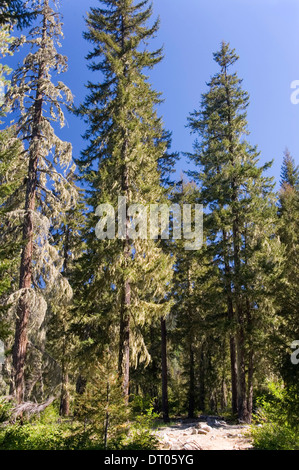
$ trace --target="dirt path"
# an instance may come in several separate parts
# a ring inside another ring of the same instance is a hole
[[[245,434],[248,430],[249,426],[239,425],[230,425],[223,421],[213,417],[206,417],[191,421],[179,421],[173,425],[163,427],[158,429],[157,433],[161,450],[246,450],[252,448],[251,439]]]

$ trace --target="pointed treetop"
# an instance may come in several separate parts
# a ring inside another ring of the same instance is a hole
[[[224,41],[222,41],[221,45],[221,49],[217,52],[213,54],[214,58],[215,61],[219,64],[222,69],[226,69],[235,63],[239,58],[239,57],[236,53],[235,49],[230,49],[230,44]]]
[[[4,25],[8,25],[12,26],[16,25],[17,28],[20,29],[30,26],[31,23],[36,16],[36,12],[34,8],[34,2],[25,2],[21,0],[0,0],[0,26]]]
[[[294,159],[293,159],[288,148],[286,148],[284,152],[284,154],[281,172],[281,187],[286,190],[286,187],[290,187],[294,189],[298,186],[299,182],[299,166],[296,166]]]

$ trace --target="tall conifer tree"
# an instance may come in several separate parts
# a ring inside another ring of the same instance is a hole
[[[230,338],[232,390],[232,400],[233,410],[237,410],[240,421],[250,422],[252,411],[253,374],[260,355],[259,346],[262,342],[259,336],[263,330],[266,334],[268,324],[274,313],[273,305],[267,300],[275,274],[279,268],[279,244],[274,238],[275,207],[272,180],[262,174],[270,165],[258,166],[258,150],[249,144],[245,136],[249,133],[247,127],[247,109],[249,102],[249,96],[241,87],[242,82],[235,73],[230,73],[230,69],[239,58],[227,43],[223,42],[220,51],[214,54],[214,58],[221,70],[212,77],[208,84],[209,90],[202,96],[201,111],[192,113],[189,119],[189,127],[201,137],[195,142],[195,153],[190,156],[201,171],[191,173],[200,185],[203,200],[209,210],[209,227],[208,242],[214,251],[213,256],[218,265],[227,302],[227,314],[231,326]]]
[[[9,24],[13,26],[15,25],[19,28],[28,27],[36,16],[36,13],[32,7],[34,5],[27,5],[31,2],[25,2],[22,0],[0,0],[0,25],[5,25]],[[35,0],[30,3],[34,3]]]
[[[15,287],[15,279],[18,262],[18,251],[21,247],[20,236],[15,233],[15,227],[7,219],[7,214],[13,210],[20,208],[24,198],[24,188],[23,181],[25,174],[24,158],[22,157],[23,147],[21,141],[14,136],[16,132],[15,127],[10,127],[0,132],[0,221],[0,301],[0,340],[4,341],[5,337],[4,331],[8,332],[8,325],[6,316],[8,308],[6,304],[7,295],[13,291]]]
[[[23,36],[16,40],[16,45],[29,45],[30,51],[22,63],[13,74],[11,86],[6,95],[6,102],[14,111],[19,113],[18,134],[24,143],[26,159],[26,191],[24,209],[13,215],[23,218],[23,246],[20,265],[19,289],[14,298],[16,309],[16,326],[13,352],[14,388],[17,401],[21,402],[24,398],[24,372],[28,340],[28,325],[34,321],[34,316],[45,314],[46,302],[42,292],[45,286],[52,287],[59,277],[59,262],[56,252],[50,244],[49,227],[60,218],[60,209],[72,205],[76,196],[72,186],[57,167],[67,167],[71,164],[72,150],[71,145],[57,137],[52,123],[58,122],[62,127],[64,124],[63,105],[72,101],[71,91],[60,81],[52,83],[52,75],[53,71],[59,74],[67,69],[67,58],[56,51],[62,33],[60,17],[50,5],[50,0],[39,0],[35,2],[38,17],[37,25],[29,33],[27,38]],[[64,295],[67,289],[66,283],[64,287]]]
[[[149,84],[143,70],[152,68],[162,60],[161,50],[150,52],[146,44],[158,31],[158,20],[149,28],[147,24],[152,15],[152,9],[147,0],[136,4],[131,0],[104,0],[98,8],[92,8],[87,19],[88,30],[84,37],[93,44],[94,48],[88,55],[90,69],[100,77],[93,83],[89,82],[87,86],[89,93],[79,112],[85,116],[88,127],[85,137],[89,143],[79,163],[84,177],[91,187],[91,195],[88,202],[92,208],[88,223],[90,228],[95,227],[98,220],[93,214],[100,203],[109,203],[117,210],[119,196],[126,198],[127,207],[134,203],[146,205],[162,202],[164,192],[160,184],[167,160],[166,153],[170,137],[164,132],[161,119],[156,115],[156,107],[160,101],[159,95]],[[94,312],[92,318],[100,310],[104,316],[113,343],[118,336],[118,370],[122,379],[125,398],[129,396],[129,365],[143,358],[146,364],[149,358],[142,330],[145,325],[160,318],[167,309],[167,303],[162,303],[171,274],[169,257],[164,254],[155,240],[137,239],[133,245],[129,235],[130,216],[126,211],[123,221],[118,217],[119,227],[123,224],[126,228],[117,239],[102,241],[97,240],[92,232],[87,245],[89,262],[88,289],[91,293],[96,289],[102,290],[92,298]]]

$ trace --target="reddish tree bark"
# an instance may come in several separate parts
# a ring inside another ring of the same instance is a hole
[[[161,342],[162,376],[162,406],[163,418],[164,422],[169,422],[169,416],[168,393],[168,380],[167,357],[167,336],[166,321],[162,316],[161,321]]]
[[[42,118],[43,98],[43,94],[41,88],[41,80],[44,74],[44,66],[42,62],[39,66],[39,71],[36,94],[32,136],[29,143],[29,161],[27,179],[24,222],[23,227],[23,239],[24,245],[21,256],[19,289],[31,289],[32,283],[33,236],[34,238],[33,217],[33,212],[35,211],[36,195],[38,180],[38,170],[40,131],[39,131]],[[14,346],[13,351],[14,390],[17,402],[21,403],[24,397],[24,372],[28,340],[27,332],[30,313],[30,308],[28,298],[24,290],[18,303]],[[43,27],[43,44],[45,44],[46,36],[46,19],[44,16]]]

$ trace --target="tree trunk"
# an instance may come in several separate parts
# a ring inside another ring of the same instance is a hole
[[[35,205],[36,191],[38,179],[37,173],[38,161],[38,144],[37,151],[31,153],[30,157],[27,180],[25,211],[23,231],[23,236],[24,246],[21,257],[20,272],[19,289],[23,291],[20,298],[17,310],[17,317],[15,335],[15,340],[13,350],[13,362],[15,389],[16,398],[18,403],[21,403],[24,397],[24,371],[27,347],[28,343],[27,330],[30,313],[28,294],[25,289],[30,289],[32,284],[33,236],[34,236],[33,219],[33,213],[35,209]],[[42,95],[37,93],[36,111],[35,134],[33,140],[38,140],[38,132],[37,128],[41,118],[42,102]]]
[[[237,415],[238,411],[237,386],[237,366],[236,347],[236,343],[234,333],[231,332],[229,336],[230,352],[231,376],[232,407],[233,414]],[[225,285],[227,300],[228,318],[231,324],[234,322],[233,298],[231,284],[231,271],[227,254],[226,250],[227,242],[227,235],[224,229],[223,232],[224,251],[225,281]]]
[[[251,423],[252,419],[253,405],[253,385],[254,365],[254,353],[252,349],[251,349],[249,353],[248,377],[247,407],[248,413],[248,423]]]
[[[129,400],[130,365],[130,318],[131,288],[129,278],[124,277],[123,282],[123,297],[121,309],[120,322],[119,355],[118,371],[123,383],[123,391],[126,404],[128,404]],[[129,174],[127,164],[128,145],[129,143],[128,132],[127,128],[123,128],[123,142],[121,154],[123,168],[121,185],[123,194],[126,198],[126,202],[128,202],[129,194]],[[128,72],[125,57],[125,51],[126,29],[125,24],[126,20],[123,14],[121,20],[121,47],[124,54],[123,73],[124,77],[126,77]],[[127,268],[127,265],[130,258],[130,243],[128,233],[128,229],[130,221],[126,212],[126,231],[124,243],[124,268]]]
[[[67,329],[66,318],[63,318],[63,335],[62,358],[62,369],[61,386],[60,409],[60,416],[69,416],[70,410],[70,400],[68,388],[69,379],[68,372],[67,344]],[[63,275],[67,278],[68,276],[69,262],[69,258],[70,240],[71,232],[69,226],[67,226],[64,231],[64,252]]]
[[[20,272],[19,289],[23,291],[19,300],[17,311],[17,317],[15,335],[15,339],[13,349],[13,365],[15,393],[17,403],[21,403],[24,398],[24,370],[28,341],[27,332],[30,310],[28,295],[26,289],[30,289],[32,284],[32,269],[33,247],[33,213],[35,209],[35,202],[37,183],[38,152],[30,155],[27,181],[25,211],[23,230],[23,236],[24,246],[21,257]],[[41,116],[42,97],[39,97],[36,107],[36,117]],[[36,134],[33,139],[39,139]]]
[[[200,357],[199,370],[199,403],[198,403],[200,411],[204,412],[206,407],[205,405],[206,401],[206,394],[205,373],[205,362],[204,347],[202,344],[201,349]]]
[[[39,66],[34,115],[32,125],[32,135],[29,147],[29,162],[26,191],[25,212],[23,230],[23,237],[24,245],[21,257],[20,271],[19,290],[30,289],[32,284],[33,236],[34,238],[33,219],[33,213],[35,209],[36,193],[38,181],[38,167],[40,140],[40,126],[42,119],[43,97],[42,86],[41,82],[44,74],[44,65],[42,62]],[[28,298],[25,291],[23,291],[18,305],[15,338],[13,349],[13,364],[16,402],[21,403],[24,397],[24,371],[28,341],[27,330],[30,312],[30,308]],[[47,24],[47,20],[44,14],[43,23],[43,29],[42,48],[46,46]]]
[[[126,277],[123,278],[123,296],[121,309],[120,328],[119,357],[119,361],[118,368],[120,377],[122,378],[125,401],[128,405],[129,397],[130,365],[130,316],[131,294],[131,289],[130,280]],[[128,145],[127,129],[124,129],[124,141],[122,151],[123,166],[122,179],[122,190],[126,198],[126,202],[128,202],[129,190],[129,175],[126,162]],[[124,243],[124,270],[127,266],[131,255],[131,249],[128,230],[130,222],[127,212],[126,214],[126,231]]]
[[[167,337],[166,320],[161,316],[161,342],[162,376],[162,406],[163,418],[164,422],[169,422],[169,416],[168,393],[168,379],[167,356]]]
[[[245,359],[245,342],[243,326],[241,324],[238,329],[237,340],[237,354],[238,376],[238,417],[240,422],[249,423],[249,415],[247,405],[247,395],[246,382]]]
[[[123,389],[126,402],[128,405],[129,397],[130,370],[130,314],[128,310],[130,303],[130,296],[131,294],[129,281],[127,280],[125,283],[125,314],[123,324]]]
[[[247,401],[248,417],[248,421],[250,424],[252,419],[253,405],[253,387],[254,365],[254,351],[252,343],[252,339],[250,339],[250,343],[248,357],[248,370],[247,393]],[[253,323],[251,312],[251,308],[250,303],[248,297],[246,300],[246,304],[247,322],[249,330],[252,330],[253,327],[252,323]]]
[[[108,444],[108,437],[109,423],[110,417],[109,412],[110,394],[110,387],[109,380],[107,381],[106,398],[106,410],[105,419],[104,438],[104,449],[107,450]]]
[[[241,286],[242,282],[241,275],[241,259],[240,249],[241,245],[239,211],[237,207],[238,199],[238,183],[234,175],[231,182],[232,198],[232,223],[233,245],[234,275],[233,279],[236,314],[237,326],[236,344],[237,354],[237,383],[238,405],[238,416],[240,421],[248,422],[247,396],[246,391],[245,356],[244,316],[242,304],[242,291]],[[230,143],[229,148],[232,166],[235,167],[235,150],[233,140],[231,125],[232,121],[231,112],[231,98],[229,88],[229,86],[226,86],[226,97],[228,113],[228,139]],[[227,81],[227,64],[224,69],[225,78]]]
[[[60,415],[65,417],[69,416],[70,410],[70,400],[68,386],[69,382],[68,367],[68,363],[66,357],[66,343],[65,330],[64,333],[63,347],[62,370],[61,385],[60,408]]]
[[[77,379],[76,384],[76,393],[80,395],[83,395],[85,391],[87,383],[87,380],[83,377],[84,376],[80,373]]]
[[[65,417],[69,416],[70,412],[69,394],[68,389],[69,378],[68,373],[64,370],[62,377],[61,391],[60,404],[60,415]]]
[[[226,366],[225,368],[226,360],[226,350],[227,352],[226,343],[226,339],[224,338],[222,346],[223,350],[223,360],[222,371],[221,390],[221,410],[226,410],[227,406],[227,396],[226,377]]]
[[[159,377],[161,369],[160,362],[160,356],[154,354],[155,346],[157,342],[157,332],[156,328],[151,325],[150,328],[150,335],[151,349],[152,353],[151,355],[152,359],[150,364],[148,367],[149,371],[150,371],[148,383],[148,388],[150,396],[154,401],[155,405],[154,408],[155,412],[158,412],[159,406],[157,398],[159,395],[159,385],[161,381],[157,382],[157,377]],[[159,342],[159,337],[158,340]]]
[[[246,356],[245,347],[244,314],[242,302],[241,281],[241,271],[240,248],[239,216],[237,210],[234,215],[233,226],[233,237],[234,259],[234,278],[237,325],[237,374],[238,396],[238,417],[240,421],[247,423],[249,422],[249,415],[247,405],[246,374],[245,367],[245,362]],[[235,183],[234,180],[232,184],[233,194],[233,202],[235,203],[237,199],[235,187]]]

